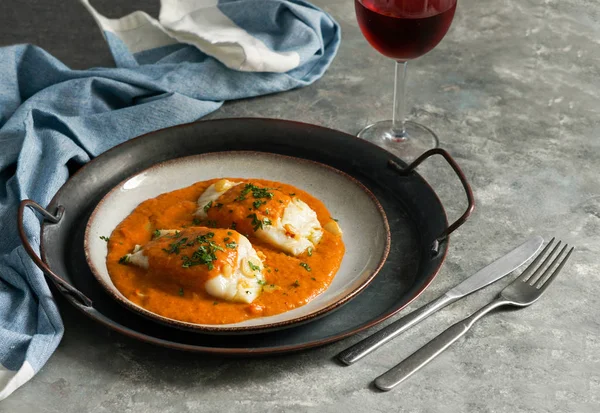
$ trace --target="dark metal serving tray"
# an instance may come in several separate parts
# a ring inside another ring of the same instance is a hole
[[[466,220],[474,206],[472,193],[463,173],[448,153],[441,149],[430,150],[408,166],[399,159],[375,145],[342,132],[313,125],[281,120],[248,118],[204,121],[164,129],[135,138],[106,152],[84,166],[61,188],[45,209],[31,200],[23,200],[19,210],[20,234],[27,252],[69,302],[89,317],[114,330],[143,341],[176,349],[200,352],[243,355],[277,353],[300,350],[336,341],[375,325],[395,314],[421,293],[438,273],[448,250],[448,235]],[[153,322],[126,309],[112,299],[96,281],[87,264],[83,249],[84,231],[91,212],[103,196],[124,179],[159,162],[190,155],[228,150],[253,150],[300,157],[330,165],[356,178],[371,190],[381,203],[388,218],[392,236],[391,249],[387,262],[365,291],[333,313],[310,323],[280,331],[240,336],[224,336],[185,331]],[[442,155],[457,174],[466,192],[468,209],[456,222],[449,226],[444,209],[434,190],[414,169],[423,161],[434,155]],[[25,207],[32,207],[45,217],[41,232],[42,260],[28,243],[21,224]]]

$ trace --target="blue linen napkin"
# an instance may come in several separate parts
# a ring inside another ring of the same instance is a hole
[[[16,211],[20,200],[30,198],[45,206],[68,177],[67,161],[82,164],[106,150],[133,137],[155,130],[196,120],[220,107],[223,101],[278,92],[308,85],[322,76],[336,54],[340,39],[340,28],[330,16],[305,1],[295,0],[162,0],[159,20],[155,19],[140,11],[118,19],[108,19],[96,12],[87,0],[80,0],[100,25],[118,68],[95,68],[81,71],[72,70],[41,49],[30,45],[20,45],[0,48],[0,390],[0,400],[4,399],[41,369],[56,348],[63,334],[63,325],[57,308],[43,275],[26,254],[17,235]],[[29,210],[25,217],[25,231],[34,248],[39,251],[40,220]]]

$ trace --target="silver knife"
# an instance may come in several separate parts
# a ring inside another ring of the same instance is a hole
[[[361,359],[437,311],[454,302],[502,278],[521,266],[537,253],[543,243],[543,237],[535,236],[507,254],[483,268],[438,298],[389,325],[370,336],[339,353],[337,357],[343,364],[350,365]]]

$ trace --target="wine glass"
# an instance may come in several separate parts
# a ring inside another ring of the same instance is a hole
[[[447,32],[454,17],[457,0],[354,0],[358,24],[365,38],[380,53],[395,60],[395,81],[393,115],[392,120],[380,121],[367,126],[359,132],[358,136],[375,143],[393,153],[405,158],[413,159],[424,151],[438,146],[438,139],[435,133],[427,127],[418,123],[405,120],[405,89],[407,66],[408,61],[423,55],[431,50],[440,42]]]

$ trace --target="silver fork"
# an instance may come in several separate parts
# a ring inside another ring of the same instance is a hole
[[[526,307],[537,301],[563,268],[575,248],[572,248],[564,255],[569,245],[564,246],[552,261],[552,258],[560,246],[562,241],[558,242],[544,261],[538,266],[543,257],[554,242],[554,237],[544,249],[522,274],[504,289],[495,300],[486,305],[467,318],[453,325],[397,365],[378,377],[374,382],[375,386],[384,391],[390,390],[408,378],[427,364],[440,354],[467,332],[476,322],[491,311],[499,307],[508,306]],[[550,275],[551,269],[557,265],[556,269]]]

